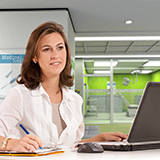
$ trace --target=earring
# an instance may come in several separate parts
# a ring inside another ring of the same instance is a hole
[[[36,64],[38,62],[35,61],[34,63]]]

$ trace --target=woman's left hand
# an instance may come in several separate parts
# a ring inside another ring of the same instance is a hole
[[[79,142],[93,142],[108,141],[122,141],[123,139],[127,139],[128,135],[120,132],[103,132],[105,133],[101,133],[91,138],[82,140]]]
[[[123,139],[127,139],[128,135],[120,132],[105,132],[98,135],[101,137],[101,141],[122,141]]]

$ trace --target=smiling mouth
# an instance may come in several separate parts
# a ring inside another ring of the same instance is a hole
[[[52,63],[49,65],[59,65],[61,63],[59,62],[54,62],[56,63]]]

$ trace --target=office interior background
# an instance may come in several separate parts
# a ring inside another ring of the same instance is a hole
[[[160,20],[159,22],[160,9],[159,11],[160,1],[152,0],[135,0],[131,1],[125,0],[83,0],[79,1],[67,0],[44,0],[29,0],[25,1],[17,0],[0,0],[0,29],[0,70],[1,76],[0,104],[7,94],[10,88],[17,84],[12,80],[18,76],[20,72],[21,63],[23,59],[28,38],[32,30],[41,23],[52,20],[63,25],[70,45],[72,57],[72,73],[75,78],[75,85],[71,88],[83,97],[84,103],[82,107],[82,111],[84,116],[84,122],[86,126],[95,125],[99,126],[100,132],[109,131],[119,131],[128,133],[135,115],[147,82],[150,81],[160,81]],[[8,83],[12,81],[14,83]]]

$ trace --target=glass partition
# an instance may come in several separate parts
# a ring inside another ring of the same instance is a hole
[[[109,103],[110,95],[107,89],[103,89],[107,86],[106,80],[107,81],[109,82],[110,78],[108,77],[85,76],[85,80],[86,78],[88,83],[84,83],[84,122],[87,123],[110,123],[110,105]],[[98,77],[99,81],[97,81],[97,79]]]
[[[84,102],[84,122],[87,123],[128,123],[132,123],[140,102],[143,92],[148,81],[156,81],[160,82],[160,65],[155,66],[147,66],[146,64],[151,61],[155,62],[159,60],[155,59],[112,59],[114,60],[106,59],[97,59],[102,62],[104,61],[113,62],[111,70],[111,64],[107,67],[95,67],[93,64],[96,59],[88,60],[88,59],[84,61]],[[100,70],[111,71],[107,73],[94,74],[94,70]],[[113,64],[117,61],[116,65]],[[160,60],[159,63],[160,64]]]
[[[143,93],[144,89],[116,89],[116,94],[114,96],[114,115],[113,113],[114,121],[115,123],[120,122],[126,123],[131,122],[132,122],[138,108],[141,97]]]

